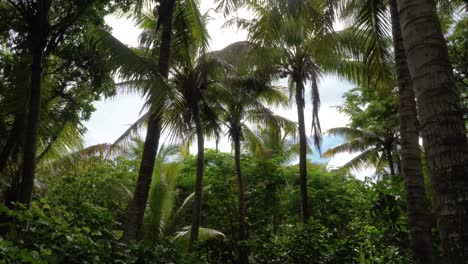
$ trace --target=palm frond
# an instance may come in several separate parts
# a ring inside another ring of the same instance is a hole
[[[140,132],[141,128],[145,125],[149,117],[149,112],[146,112],[132,124],[129,127],[125,132],[116,139],[112,145],[111,149],[118,148],[128,148],[132,142],[134,138],[136,138],[140,137]]]
[[[180,249],[184,250],[185,252],[188,248],[188,244],[190,236],[190,232],[191,228],[190,226],[186,226],[180,231],[178,231],[172,240],[175,245]],[[212,239],[221,239],[225,237],[225,235],[221,232],[217,230],[209,228],[201,227],[199,229],[199,236],[198,241],[206,241]]]

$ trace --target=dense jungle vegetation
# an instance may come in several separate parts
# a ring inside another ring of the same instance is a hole
[[[459,0],[214,0],[212,9],[204,15],[200,10],[201,0],[0,0],[0,263],[386,263],[468,263],[468,30],[467,1]],[[146,100],[140,116],[115,142],[88,146],[84,140],[85,122],[91,118],[97,101],[134,92]],[[348,117],[349,123],[322,132],[319,116],[321,81],[328,74],[348,81],[356,87],[343,94],[343,103],[335,108]],[[209,13],[224,14],[226,26],[247,31],[248,38],[216,51],[210,49]],[[141,31],[137,47],[127,46],[115,37],[104,17],[121,16]],[[342,153],[356,154],[338,169],[310,159],[312,151],[327,159]],[[323,136],[342,138],[345,143],[323,149]],[[297,122],[276,113],[279,108],[294,109]],[[232,146],[232,152],[219,151],[218,144],[224,140]],[[364,167],[375,171],[372,178],[359,175]],[[216,142],[216,149],[206,147],[207,142]],[[309,104],[311,112],[303,111]]]

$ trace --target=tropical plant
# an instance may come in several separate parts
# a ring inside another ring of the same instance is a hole
[[[138,239],[140,230],[143,223],[144,213],[150,188],[157,150],[161,133],[161,123],[160,116],[162,108],[161,103],[153,103],[150,107],[148,117],[148,123],[139,173],[133,199],[128,208],[127,219],[124,228],[123,241],[127,242]],[[166,1],[157,1],[161,5],[157,10],[158,20],[154,31],[159,32],[159,26],[163,27],[160,33],[159,52],[157,62],[157,69],[150,70],[157,78],[164,81],[167,80],[169,74],[172,36],[173,26],[173,18],[175,7],[175,1],[168,0]],[[155,96],[153,93],[149,96]],[[164,94],[160,97],[164,98]]]
[[[139,129],[143,123],[147,120],[147,129],[138,182],[135,189],[132,203],[129,206],[124,232],[123,241],[129,241],[138,239],[138,235],[143,222],[144,209],[147,201],[155,159],[163,126],[161,115],[169,101],[167,95],[169,90],[168,77],[171,64],[170,60],[172,50],[174,58],[185,59],[193,55],[190,44],[195,41],[205,47],[207,38],[202,19],[196,2],[191,0],[184,0],[178,1],[168,0],[166,1],[155,1],[159,4],[154,12],[136,12],[140,14],[135,19],[136,23],[143,30],[140,40],[144,48],[131,50],[108,33],[100,29],[96,30],[99,36],[99,41],[103,46],[107,46],[109,53],[119,65],[119,76],[125,80],[120,86],[126,89],[137,90],[147,96],[147,105],[149,109],[123,136],[116,141],[120,142],[125,139],[135,131]],[[137,9],[142,7],[142,0],[136,4]]]
[[[250,199],[259,202],[250,206],[251,214],[256,215],[258,225],[251,224],[253,230],[261,230],[264,234],[271,230],[276,235],[280,227],[281,212],[280,191],[285,183],[284,174],[282,170],[282,166],[287,166],[296,159],[299,154],[299,144],[294,136],[296,131],[288,131],[278,127],[261,128],[260,126],[259,130],[252,131],[247,129],[244,147],[252,157],[252,162],[255,167],[254,173],[249,178],[249,182],[253,185],[258,187],[250,191]],[[268,229],[271,223],[272,229]]]
[[[321,143],[321,130],[318,115],[320,105],[319,88],[318,83],[323,72],[334,69],[337,64],[337,57],[333,50],[332,21],[334,16],[330,7],[334,5],[331,1],[327,5],[325,2],[297,1],[280,2],[276,1],[264,2],[251,1],[250,5],[255,17],[252,21],[246,21],[242,19],[236,19],[230,22],[249,30],[249,41],[253,43],[261,65],[266,67],[265,71],[283,78],[288,77],[291,98],[294,94],[298,114],[300,153],[299,157],[300,169],[299,176],[301,183],[301,198],[302,222],[305,223],[309,217],[307,202],[307,193],[306,182],[307,168],[306,164],[308,144],[305,126],[304,112],[306,91],[305,86],[309,82],[311,86],[312,112],[312,132],[315,144],[320,151]]]
[[[174,128],[172,132],[174,134],[178,132],[183,137],[189,137],[195,132],[197,139],[197,166],[195,192],[192,217],[192,221],[188,251],[192,252],[193,244],[198,238],[198,232],[201,220],[202,197],[204,162],[204,136],[216,135],[219,126],[217,123],[217,118],[209,106],[214,102],[207,102],[204,95],[210,87],[216,83],[222,72],[222,65],[216,58],[203,53],[199,58],[183,59],[173,69],[174,72],[172,82],[174,85],[174,96],[170,96],[171,103],[170,110],[163,119],[168,120],[168,125]]]
[[[175,156],[179,153],[179,146],[166,146],[163,144],[158,151],[155,164],[147,209],[145,214],[144,231],[144,239],[152,244],[154,244],[161,239],[173,232],[174,227],[173,210],[174,199],[177,193],[176,188],[177,178],[180,167],[180,157]]]
[[[397,0],[403,43],[406,51],[410,74],[416,96],[422,136],[427,156],[429,172],[433,189],[433,202],[441,239],[447,261],[455,262],[463,262],[468,254],[468,232],[466,227],[468,222],[468,215],[463,208],[467,207],[468,185],[466,181],[466,175],[468,175],[468,142],[466,136],[466,129],[453,77],[453,71],[449,59],[446,42],[443,36],[434,1],[421,0],[412,2]],[[413,13],[408,10],[408,5],[418,5],[418,11]],[[428,29],[415,35],[415,30],[422,27]],[[426,81],[428,75],[433,76],[430,82]],[[419,17],[418,21],[413,20],[415,16]],[[450,183],[446,182],[449,177]]]
[[[162,145],[158,151],[149,199],[147,210],[145,214],[144,231],[144,241],[154,245],[158,243],[163,239],[170,236],[176,246],[185,251],[189,250],[190,244],[189,240],[190,236],[190,227],[184,227],[182,230],[176,231],[176,225],[187,210],[195,201],[196,193],[192,193],[185,198],[178,208],[174,208],[174,204],[178,194],[176,187],[180,169],[182,164],[180,158],[180,151],[183,146],[168,146]],[[203,241],[224,236],[224,234],[214,229],[199,227],[200,235],[200,241]],[[206,186],[202,191],[207,191],[210,186]]]
[[[468,93],[466,89],[468,85],[468,36],[467,38],[468,32],[468,19],[465,17],[457,21],[453,27],[453,32],[447,37],[449,53],[450,58],[454,71],[455,82],[460,95],[460,100],[465,121],[465,123],[468,122]]]
[[[427,203],[419,142],[419,125],[414,94],[406,58],[406,52],[403,46],[396,0],[392,0],[387,3],[371,1],[349,1],[345,14],[355,26],[353,33],[358,36],[363,36],[366,41],[359,45],[366,68],[366,75],[373,78],[367,80],[372,85],[376,83],[386,83],[393,86],[394,71],[396,70],[399,99],[399,105],[401,164],[401,172],[406,182],[407,196],[407,206],[411,231],[411,246],[413,250],[413,258],[416,263],[434,263],[435,259],[432,240],[430,215],[427,209]],[[395,66],[393,70],[393,64],[390,58],[390,52],[386,39],[390,35],[392,35]]]
[[[14,21],[6,32],[11,32],[9,42],[16,48],[9,50],[15,54],[21,54],[23,62],[31,66],[28,72],[22,71],[23,84],[30,88],[18,90],[21,96],[15,98],[22,100],[18,107],[23,108],[21,112],[13,111],[16,124],[11,130],[10,136],[3,153],[1,164],[4,166],[5,160],[10,158],[12,153],[17,157],[21,156],[21,178],[17,176],[11,189],[11,195],[5,203],[18,202],[29,204],[31,200],[36,167],[41,126],[41,113],[46,110],[44,114],[53,113],[54,108],[49,103],[53,104],[58,100],[68,99],[80,96],[75,94],[75,90],[70,91],[66,90],[68,83],[53,83],[61,78],[60,74],[64,73],[70,79],[70,73],[77,68],[72,66],[68,72],[62,67],[53,68],[67,61],[67,67],[73,62],[79,68],[81,61],[76,56],[77,48],[73,43],[81,45],[80,50],[84,50],[88,24],[103,24],[102,17],[116,6],[111,6],[105,1],[87,1],[81,4],[74,1],[68,1],[64,3],[48,0],[41,1],[7,1],[8,5],[2,4],[2,13],[10,13]],[[18,142],[18,137],[24,137],[21,152],[16,152],[14,147]],[[60,132],[53,131],[48,143],[55,142],[60,133],[61,129],[56,129]],[[56,126],[64,128],[67,122],[62,120]],[[45,87],[49,84],[50,92]],[[67,106],[74,109],[73,104]],[[94,64],[89,70],[94,70]]]
[[[335,135],[345,137],[347,142],[332,148],[326,151],[322,156],[330,157],[342,152],[359,153],[356,157],[346,163],[343,167],[347,169],[356,169],[360,167],[370,167],[374,166],[379,174],[385,173],[385,168],[389,169],[390,174],[395,176],[397,167],[399,172],[399,163],[398,150],[399,146],[398,121],[397,99],[394,93],[390,89],[361,87],[352,89],[343,95],[344,101],[342,105],[337,107],[338,111],[349,116],[350,122],[346,127],[333,128],[326,132],[331,135]]]
[[[241,153],[241,142],[245,139],[246,122],[255,122],[265,124],[269,126],[286,127],[290,129],[296,125],[285,118],[276,115],[263,104],[266,103],[277,105],[287,105],[288,100],[281,90],[271,86],[269,80],[262,75],[258,76],[251,74],[240,75],[244,69],[238,68],[234,75],[228,75],[223,82],[223,86],[218,89],[212,89],[210,96],[217,98],[219,102],[218,109],[215,110],[222,122],[227,127],[229,137],[233,143],[235,164],[238,181],[239,230],[239,240],[240,244],[239,253],[239,263],[248,263],[248,252],[243,244],[247,237],[246,211],[245,200],[245,186],[240,157]]]
[[[330,135],[341,136],[345,137],[347,142],[329,149],[323,153],[323,157],[332,157],[341,153],[359,153],[358,155],[343,165],[342,167],[348,170],[375,166],[377,175],[385,173],[385,168],[389,169],[392,176],[396,176],[394,156],[397,149],[397,145],[398,137],[395,133],[395,131],[383,130],[375,130],[371,131],[354,128],[344,127],[340,127],[329,129],[326,133]]]

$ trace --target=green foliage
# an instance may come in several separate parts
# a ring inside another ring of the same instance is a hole
[[[350,123],[345,127],[339,127],[330,129],[326,132],[331,135],[337,135],[345,137],[346,142],[342,144],[329,149],[322,155],[326,157],[331,157],[344,152],[359,154],[342,166],[345,170],[373,167],[376,169],[376,176],[388,174],[385,169],[390,167],[390,174],[395,174],[395,165],[400,159],[398,152],[399,146],[398,99],[395,93],[389,87],[372,89],[367,87],[359,87],[351,90],[344,94],[345,101],[342,105],[337,107],[338,111],[347,115],[350,119]]]
[[[29,210],[20,205],[14,210],[10,210],[5,207],[1,207],[1,212],[6,214],[11,220],[10,230],[7,237],[0,240],[0,256],[4,262],[0,263],[133,263],[138,260],[144,263],[164,263],[171,262],[182,263],[183,259],[169,241],[161,239],[158,244],[147,246],[140,244],[125,245],[119,242],[121,231],[120,223],[116,221],[116,213],[112,205],[107,208],[96,205],[102,201],[93,202],[92,197],[84,197],[80,204],[69,204],[73,207],[50,203],[46,198],[42,198],[38,201],[33,202]],[[56,201],[65,201],[69,196],[64,192],[53,192],[50,197]],[[115,200],[119,200],[118,196],[114,198]],[[87,179],[92,182],[91,177]]]
[[[309,164],[309,201],[312,218],[309,224],[304,227],[297,225],[300,214],[298,206],[299,200],[299,184],[297,178],[298,166],[281,165],[281,157],[273,157],[263,160],[247,155],[242,155],[242,162],[247,185],[246,191],[248,208],[247,215],[250,237],[248,242],[254,263],[296,263],[305,256],[318,261],[310,263],[390,263],[409,263],[408,251],[409,245],[404,203],[401,182],[387,178],[377,183],[359,181],[339,171],[329,172],[324,166]],[[227,236],[224,240],[207,241],[198,245],[195,258],[202,263],[234,263],[237,255],[237,231],[236,180],[233,168],[233,158],[229,154],[208,150],[206,154],[206,164],[205,181],[212,186],[204,197],[203,212],[203,225],[217,228]],[[182,190],[192,190],[195,158],[190,156],[184,163],[179,183]],[[184,221],[191,221],[187,214]]]
[[[81,161],[66,170],[59,171],[63,175],[41,175],[40,179],[47,188],[35,195],[43,197],[33,203],[29,211],[21,207],[15,210],[2,209],[12,219],[10,233],[0,241],[0,255],[8,263],[125,263],[133,263],[138,259],[144,263],[235,263],[238,252],[238,238],[237,185],[232,154],[206,150],[205,184],[211,186],[203,192],[201,240],[195,245],[194,255],[184,255],[192,212],[182,209],[190,205],[194,181],[196,157],[190,155],[180,162],[177,170],[171,170],[174,160],[164,158],[160,164],[163,174],[156,173],[154,177],[175,177],[170,193],[159,193],[150,200],[144,227],[146,239],[142,242],[125,246],[119,243],[121,232],[121,220],[129,199],[123,188],[131,189],[135,180],[140,147],[133,156],[122,156],[106,159],[96,156]],[[283,156],[277,154],[252,156],[243,152],[241,159],[246,181],[247,219],[250,237],[245,243],[249,246],[252,263],[298,263],[302,259],[310,259],[314,263],[408,263],[408,238],[402,184],[398,179],[386,179],[376,183],[359,181],[340,171],[329,171],[322,165],[308,164],[309,209],[313,218],[304,226],[297,224],[300,216],[298,205],[299,198],[298,165],[287,165]],[[170,212],[160,226],[166,228],[158,237],[150,243],[150,225],[155,219],[151,211],[151,200],[166,194],[172,196]],[[153,187],[164,182],[153,181]],[[153,188],[152,192],[161,191],[161,188]]]
[[[95,157],[77,162],[67,171],[62,175],[39,174],[39,179],[42,180],[47,187],[47,196],[49,201],[54,204],[67,206],[69,209],[79,208],[81,204],[90,203],[106,208],[113,212],[119,220],[125,212],[128,202],[132,196],[131,192],[137,175],[137,164],[136,160],[119,157],[112,160]]]
[[[22,207],[11,211],[2,206],[2,212],[7,213],[13,220],[12,228],[3,243],[2,254],[7,260],[17,261],[15,254],[22,255],[25,249],[35,258],[28,261],[23,256],[21,261],[28,263],[106,263],[118,255],[118,249],[122,247],[117,241],[117,236],[114,230],[115,224],[112,213],[103,208],[83,203],[79,208],[80,214],[73,214],[63,206],[55,206],[48,203],[44,198],[39,201],[33,202],[29,211]],[[15,244],[13,248],[11,242]]]

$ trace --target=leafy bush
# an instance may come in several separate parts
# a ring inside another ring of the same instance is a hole
[[[84,204],[77,208],[80,214],[73,214],[63,206],[53,206],[44,199],[32,203],[29,211],[19,204],[16,210],[10,210],[3,206],[0,210],[13,220],[7,238],[0,241],[0,257],[4,263],[133,263],[138,260],[144,263],[160,263],[175,262],[180,263],[180,258],[172,245],[163,242],[152,248],[139,244],[135,244],[127,246],[119,242],[119,224],[113,220],[113,214],[105,208],[89,204]]]

